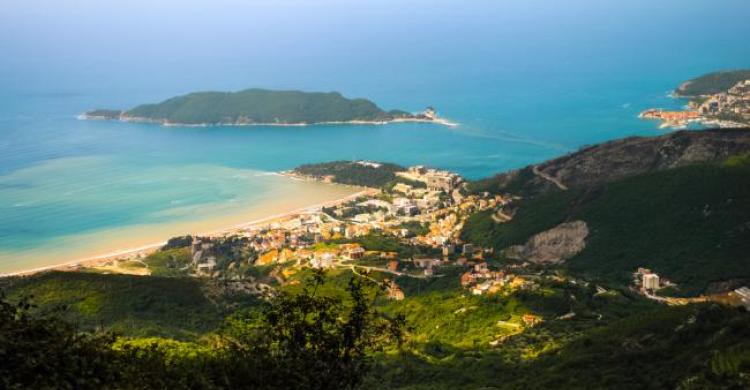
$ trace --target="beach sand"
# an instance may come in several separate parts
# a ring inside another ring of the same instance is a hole
[[[327,184],[310,181],[295,180],[291,193],[287,193],[259,204],[240,206],[222,204],[205,206],[198,217],[175,222],[143,225],[136,225],[61,238],[50,245],[21,252],[6,253],[0,252],[0,259],[5,260],[0,265],[0,276],[25,275],[52,269],[69,270],[84,266],[97,266],[114,260],[138,257],[153,252],[165,244],[166,240],[172,237],[190,234],[206,236],[211,235],[223,235],[264,226],[301,214],[318,210],[322,207],[337,204],[376,191],[360,187]]]

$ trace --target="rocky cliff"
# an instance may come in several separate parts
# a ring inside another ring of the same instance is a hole
[[[523,245],[516,245],[508,248],[503,252],[508,257],[520,260],[528,261],[539,264],[556,264],[561,263],[581,252],[586,247],[585,240],[589,233],[588,225],[584,222],[579,220],[577,221],[563,223],[551,229],[544,231],[533,236]]]

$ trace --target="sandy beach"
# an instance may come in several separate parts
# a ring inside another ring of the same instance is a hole
[[[321,194],[309,194],[298,195],[292,202],[284,201],[270,204],[264,208],[236,212],[237,218],[221,218],[210,221],[198,221],[167,228],[163,226],[139,227],[120,229],[110,232],[102,232],[93,234],[99,243],[93,243],[89,249],[83,249],[89,256],[77,256],[61,261],[52,261],[48,264],[4,272],[0,272],[0,277],[28,275],[44,271],[55,270],[71,271],[84,267],[97,267],[113,261],[139,258],[155,251],[164,245],[169,238],[180,235],[217,236],[236,234],[268,227],[275,223],[280,223],[300,215],[317,212],[323,207],[328,207],[349,201],[358,197],[378,192],[378,190],[360,187],[310,182],[310,184],[330,190]],[[125,239],[131,229],[142,230],[131,240]],[[113,241],[108,247],[107,238],[114,235],[119,236],[116,245]],[[247,219],[236,219],[245,214]],[[334,199],[326,199],[333,195]],[[121,249],[114,249],[115,245]],[[61,253],[60,258],[66,256]]]

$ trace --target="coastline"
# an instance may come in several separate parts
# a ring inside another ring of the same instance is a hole
[[[236,127],[257,126],[298,127],[314,126],[337,125],[382,125],[402,123],[419,123],[436,124],[451,127],[456,127],[460,125],[445,118],[426,119],[420,118],[396,118],[388,120],[362,120],[340,121],[329,121],[306,123],[307,122],[291,123],[247,123],[229,122],[212,124],[206,123],[191,124],[185,123],[174,123],[138,117],[112,118],[101,116],[92,116],[84,113],[77,116],[78,120],[96,120],[113,121],[133,123],[142,123],[155,124],[167,127],[223,127],[232,126]]]
[[[281,212],[251,220],[201,232],[187,232],[183,233],[198,236],[220,236],[236,234],[251,230],[257,230],[275,223],[280,223],[300,215],[318,212],[322,207],[329,207],[355,199],[359,197],[379,192],[379,190],[371,188],[332,184],[341,187],[346,187],[359,189],[359,191],[334,199]],[[166,237],[145,245],[79,258],[54,264],[7,272],[0,272],[0,277],[27,276],[47,271],[57,270],[62,271],[75,271],[81,268],[102,266],[108,263],[118,260],[126,260],[148,255],[156,251],[165,244],[170,237]],[[278,174],[293,179],[283,172]]]

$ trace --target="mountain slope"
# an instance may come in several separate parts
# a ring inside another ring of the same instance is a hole
[[[693,131],[680,131],[657,137],[632,137],[608,142],[586,148],[574,153],[533,166],[497,175],[491,178],[474,182],[470,187],[472,191],[488,191],[494,193],[510,193],[530,197],[549,192],[560,191],[560,183],[565,188],[578,188],[597,185],[635,175],[674,168],[700,162],[717,162],[750,149],[750,128],[740,129]]]
[[[684,97],[696,97],[714,94],[725,91],[741,81],[750,79],[750,69],[736,70],[715,72],[704,75],[688,81],[679,86],[675,91],[676,95]]]
[[[648,267],[677,283],[682,294],[696,294],[705,290],[711,283],[734,279],[750,282],[750,166],[745,159],[734,159],[732,163],[691,165],[664,171],[659,171],[583,188],[553,192],[520,202],[513,221],[501,224],[493,221],[489,211],[471,217],[463,233],[463,239],[500,249],[523,243],[533,235],[569,221],[581,220],[587,223],[590,231],[584,250],[567,262],[567,266],[579,273],[625,285],[637,267]]]

